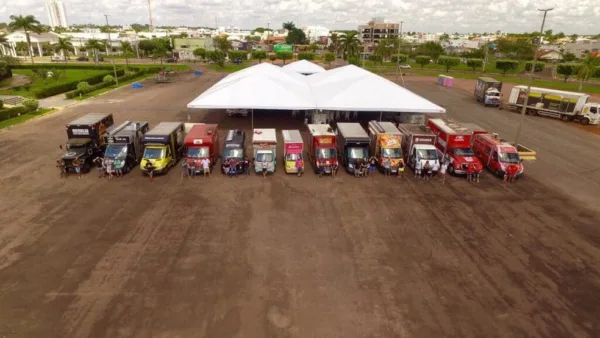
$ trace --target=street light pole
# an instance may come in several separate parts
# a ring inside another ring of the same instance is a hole
[[[530,75],[527,86],[526,94],[522,108],[520,121],[517,132],[515,140],[515,145],[518,145],[520,140],[521,135],[524,122],[524,119],[527,109],[531,87],[533,80],[535,70],[535,66],[537,59],[537,55],[538,47],[536,46],[534,54],[533,62],[531,68]],[[543,19],[540,30],[539,45],[541,46],[543,30],[544,28],[547,13],[555,8],[548,8],[546,9],[538,9],[538,11],[544,12]]]
[[[112,47],[110,31],[108,20],[108,15],[106,14],[104,14],[106,21],[107,31],[108,33],[109,47],[112,52]],[[109,54],[108,52],[108,48],[107,50],[107,54]]]
[[[401,21],[400,24],[400,29],[398,37],[397,59],[396,80],[397,81],[398,81],[400,62],[400,50],[402,39],[402,31],[403,21]],[[402,78],[402,80],[404,86],[404,82]]]

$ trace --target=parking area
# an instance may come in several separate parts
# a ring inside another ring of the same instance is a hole
[[[280,170],[266,178],[253,175],[228,179],[215,172],[211,178],[181,179],[177,168],[151,182],[136,171],[118,179],[98,179],[92,172],[79,181],[74,176],[62,181],[54,163],[66,138],[64,124],[87,112],[113,112],[116,122],[147,119],[152,127],[161,121],[187,120],[186,104],[223,76],[209,72],[197,77],[190,72],[178,75],[174,84],[147,83],[143,89],[124,88],[0,133],[0,335],[13,337],[595,337],[600,329],[600,237],[598,227],[600,196],[599,137],[556,120],[527,116],[523,143],[537,151],[539,160],[526,166],[524,179],[509,185],[487,174],[478,185],[454,177],[445,183],[377,176],[357,179],[341,171],[337,178],[286,175]],[[480,106],[465,91],[437,86],[433,81],[407,81],[407,88],[447,109],[449,117],[478,124],[512,140],[519,115]],[[249,119],[227,117],[216,111],[191,113],[192,122],[217,122],[223,128],[251,129]],[[302,121],[270,114],[255,115],[256,128],[302,129]]]

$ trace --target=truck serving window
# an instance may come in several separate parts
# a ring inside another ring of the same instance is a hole
[[[286,161],[295,161],[300,158],[301,160],[301,154],[295,153],[291,154],[287,154],[285,158]]]
[[[316,156],[319,159],[329,159],[336,158],[336,152],[334,148],[329,148],[331,149],[317,149]]]
[[[236,148],[227,148],[223,153],[223,157],[226,158],[236,158],[241,159],[242,157],[243,152],[242,149]]]
[[[105,153],[105,157],[112,158],[122,158],[126,156],[127,152],[127,146],[125,145],[112,145],[112,144],[107,146]]]
[[[351,159],[361,159],[366,158],[368,157],[367,150],[366,148],[362,147],[355,147],[351,148],[348,148],[347,153],[348,151],[348,158]]]
[[[475,156],[475,155],[472,149],[468,148],[456,148],[455,147],[454,152],[457,156]]]
[[[418,157],[423,160],[436,160],[438,159],[438,155],[436,150],[432,149],[419,149],[418,151],[417,149],[418,155]]]
[[[147,159],[159,159],[164,158],[164,149],[162,148],[146,148],[144,152],[144,156],[143,157]]]
[[[187,155],[187,157],[194,158],[200,158],[209,157],[209,148],[207,147],[199,147],[197,148],[188,148]]]
[[[499,161],[505,163],[518,163],[520,162],[520,158],[518,154],[519,153],[499,153]]]
[[[402,157],[402,153],[400,148],[381,148],[381,156],[384,157],[388,157],[393,159],[397,159]]]

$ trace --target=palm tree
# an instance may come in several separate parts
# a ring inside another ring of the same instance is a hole
[[[69,54],[73,49],[73,45],[70,40],[70,38],[59,38],[57,43],[52,46],[56,53],[57,52],[61,52],[62,56],[65,56],[65,62]]]
[[[97,56],[99,50],[103,47],[101,42],[99,40],[95,39],[89,39],[86,43],[85,45],[86,49],[91,50],[94,58],[94,62],[96,63],[98,59]]]
[[[329,47],[330,51],[334,53],[337,58],[339,52],[340,46],[340,35],[339,37],[337,33],[332,33],[330,37],[331,41],[331,43]]]
[[[578,90],[582,92],[583,83],[595,74],[596,71],[598,71],[598,67],[600,64],[600,59],[593,57],[588,51],[586,57],[581,60],[581,66],[577,74],[577,77],[580,81]]]
[[[10,18],[12,20],[9,24],[9,28],[13,31],[19,30],[23,30],[25,34],[32,65],[34,64],[30,36],[30,32],[38,34],[42,33],[43,29],[39,21],[32,15],[22,16],[11,15]]]
[[[343,59],[346,60],[350,57],[354,57],[359,53],[360,47],[360,42],[357,36],[359,32],[353,31],[348,32],[343,36],[341,36],[340,41],[340,50],[342,54]]]
[[[157,44],[157,45],[153,51],[152,50],[152,55],[153,59],[157,59],[156,58],[160,59],[161,66],[163,63],[163,59],[168,56],[168,51],[166,47],[162,44]]]
[[[126,62],[126,66],[128,66],[128,60],[129,56],[133,55],[133,49],[131,43],[128,41],[121,41],[121,48],[122,54],[125,58]]]
[[[282,24],[283,28],[289,31],[291,31],[295,29],[296,28],[295,24],[291,21],[290,22],[286,22]]]
[[[0,34],[0,51],[4,51],[3,46],[6,46],[8,42],[7,37],[6,39],[6,34]],[[3,53],[0,53],[1,54],[3,55]]]

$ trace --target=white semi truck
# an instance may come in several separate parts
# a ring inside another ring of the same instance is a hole
[[[540,115],[558,118],[564,121],[577,121],[584,125],[591,124],[596,125],[600,123],[600,104],[589,102],[589,95],[582,93],[564,91],[533,87],[531,87],[526,110],[527,114],[535,116]],[[516,86],[512,88],[508,102],[508,109],[520,111],[527,96],[527,86]]]

